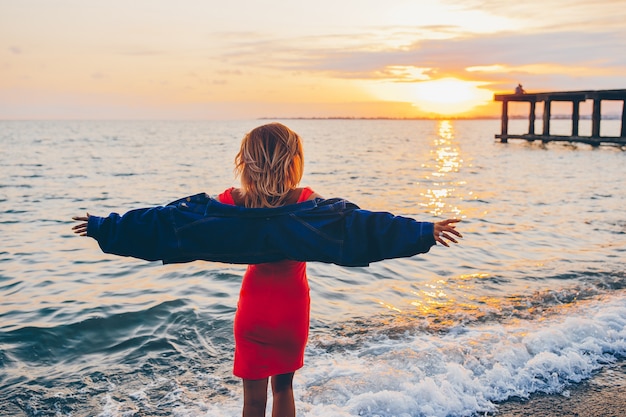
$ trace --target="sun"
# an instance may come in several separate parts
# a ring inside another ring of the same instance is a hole
[[[479,106],[492,102],[493,93],[484,87],[488,82],[468,81],[452,77],[433,80],[423,79],[419,80],[418,76],[412,76],[410,82],[405,77],[397,76],[396,79],[369,84],[368,89],[376,98],[386,101],[411,103],[419,114],[441,116],[466,115]],[[426,78],[423,74],[419,76]]]
[[[474,92],[472,86],[466,82],[452,78],[443,79],[415,84],[414,88],[418,100],[424,101],[432,103],[453,104],[469,101],[474,99]]]
[[[453,115],[467,112],[481,104],[490,101],[492,97],[492,93],[488,90],[479,88],[480,83],[468,81],[464,81],[456,78],[445,78],[443,79],[413,83],[412,86],[412,91],[414,98],[413,103],[422,110],[427,113],[433,113],[443,115]]]

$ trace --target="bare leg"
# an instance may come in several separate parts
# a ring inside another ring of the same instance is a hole
[[[244,398],[243,413],[243,417],[265,417],[267,397],[268,378],[255,380],[243,379]]]
[[[294,373],[288,373],[286,374],[276,375],[271,378],[271,382],[273,395],[273,406],[272,417],[294,417],[296,416],[292,384]]]

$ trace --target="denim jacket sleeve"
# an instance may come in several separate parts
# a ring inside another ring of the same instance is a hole
[[[385,212],[374,212],[358,209],[346,218],[346,234],[350,237],[345,240],[348,244],[344,253],[344,263],[357,265],[365,262],[369,263],[393,258],[408,257],[427,252],[436,242],[434,236],[434,223],[428,222],[419,222],[411,218],[398,216]]]
[[[106,217],[90,216],[88,223],[87,235],[96,239],[103,252],[153,261],[160,260],[167,264],[201,260],[245,264],[272,262],[286,259],[332,263],[345,266],[366,266],[373,262],[392,258],[407,257],[426,252],[436,243],[433,234],[434,223],[418,222],[411,218],[395,216],[390,213],[363,210],[354,204],[342,199],[317,200],[271,209],[252,209],[222,204],[204,194],[197,194],[163,206],[133,210],[121,216],[115,212]]]
[[[151,208],[131,210],[123,215],[112,213],[106,217],[90,216],[88,220],[87,235],[95,239],[103,252],[123,256],[129,256],[149,261],[154,261],[166,259],[177,252],[178,246],[174,228],[171,221],[171,210],[166,207],[155,207]]]

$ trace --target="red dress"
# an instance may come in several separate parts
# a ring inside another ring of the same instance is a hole
[[[260,379],[275,375],[293,372],[302,367],[304,362],[304,352],[308,337],[310,304],[309,288],[306,273],[306,262],[286,260],[277,262],[249,265],[244,275],[234,322],[235,350],[233,375],[246,379]],[[220,202],[235,205],[231,188],[219,195]],[[306,201],[314,192],[308,187],[302,190],[298,202]]]

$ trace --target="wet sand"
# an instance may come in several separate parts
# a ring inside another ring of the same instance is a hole
[[[500,404],[497,412],[489,415],[496,417],[620,417],[626,416],[626,363],[620,363],[599,373],[588,381],[568,387],[569,395],[553,395],[539,394],[531,396],[528,400],[510,401]]]

